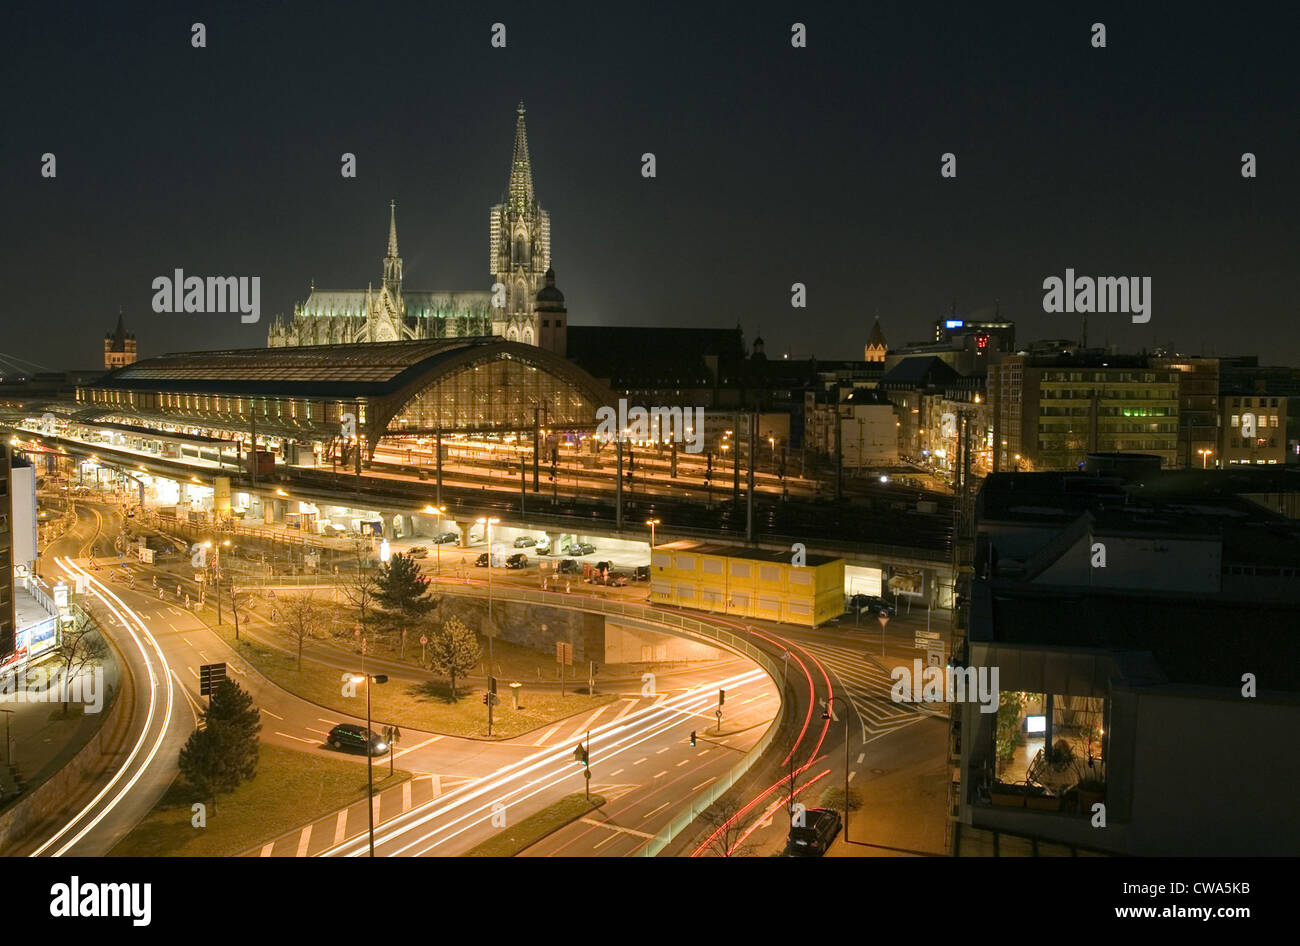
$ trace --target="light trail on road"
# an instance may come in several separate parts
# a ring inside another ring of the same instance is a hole
[[[68,840],[52,852],[51,856],[58,857],[65,854],[94,828],[124,799],[155,759],[165,738],[175,699],[172,672],[157,642],[137,613],[113,592],[70,559],[56,558],[55,563],[70,576],[84,575],[95,589],[95,594],[122,624],[140,652],[149,676],[149,702],[145,723],[126,760],[109,781],[79,812],[34,851],[30,856],[40,856],[57,843],[100,806],[98,812]],[[158,710],[159,677],[165,682],[165,699],[162,717],[163,723],[150,747],[145,750]],[[130,771],[143,750],[147,752],[123,785],[117,785]],[[132,628],[132,620],[138,626],[140,633]],[[157,662],[150,656],[149,647],[153,650]]]

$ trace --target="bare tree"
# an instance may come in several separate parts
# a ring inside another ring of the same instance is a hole
[[[733,800],[725,800],[715,803],[699,816],[699,820],[706,830],[708,839],[704,849],[713,856],[726,857],[737,857],[752,856],[755,852],[753,846],[742,839],[749,825],[748,820],[739,816],[743,805]]]
[[[109,655],[108,647],[99,630],[97,617],[94,613],[79,607],[74,610],[72,621],[61,628],[55,652],[61,666],[62,682],[62,704],[61,715],[66,716],[68,709],[68,691],[71,680],[89,667],[101,664]]]
[[[380,597],[382,590],[369,546],[362,539],[353,542],[350,565],[354,566],[353,571],[341,573],[340,590],[355,615],[355,620],[363,636],[367,636],[372,626],[378,624],[382,616],[380,608]]]
[[[322,638],[330,620],[329,612],[321,602],[316,600],[312,591],[308,591],[302,594],[287,595],[279,600],[279,609],[286,628],[297,644],[297,668],[301,670],[303,648],[306,641]]]

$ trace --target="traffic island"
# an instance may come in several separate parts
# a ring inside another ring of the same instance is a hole
[[[364,770],[351,761],[264,744],[260,746],[257,774],[228,795],[219,797],[214,809],[209,799],[200,798],[181,776],[176,779],[155,808],[112,849],[109,857],[232,856],[248,851],[271,835],[330,813],[365,798],[367,788]],[[389,777],[386,766],[375,768],[375,794],[410,779],[410,773],[399,769]],[[205,805],[201,827],[194,804]]]
[[[517,825],[508,827],[497,835],[466,852],[463,856],[474,857],[514,857],[551,834],[605,804],[605,799],[599,795],[592,795],[589,800],[582,794],[572,794],[526,818]]]

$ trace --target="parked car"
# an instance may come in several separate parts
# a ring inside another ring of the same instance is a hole
[[[407,554],[410,558],[417,559],[427,558],[428,554],[428,548],[423,546],[414,546],[408,550]]]
[[[513,543],[513,547],[518,548],[529,548],[537,545],[537,540],[530,536],[520,536],[515,539]]]
[[[786,856],[822,856],[841,829],[841,816],[837,810],[822,808],[811,808],[805,810],[804,827],[791,827],[785,851]]]
[[[650,565],[642,565],[636,567],[633,574],[633,579],[636,581],[648,581],[650,577]]]
[[[564,552],[569,555],[582,556],[588,555],[594,553],[596,549],[593,545],[585,542],[569,543],[564,548]]]
[[[453,532],[444,532],[436,537],[435,544],[439,545],[444,544],[453,544],[458,542],[459,538],[457,533]]]
[[[874,616],[895,617],[896,609],[881,597],[863,594],[855,594],[849,600],[848,612],[857,613],[867,612]]]
[[[604,572],[609,572],[612,567],[612,563],[608,561],[602,561],[595,563],[594,567],[597,571]]]
[[[364,727],[351,724],[340,724],[333,727],[327,738],[328,745],[333,748],[349,751],[367,752],[371,755],[381,755],[389,751],[389,746],[379,735]]]
[[[545,555],[550,553],[550,544],[549,540],[544,538],[545,539],[540,540],[535,547],[535,551],[540,555]]]
[[[514,569],[519,569],[526,568],[528,564],[527,556],[523,553],[515,553],[508,557],[505,564],[507,568]]]
[[[614,587],[625,587],[628,583],[628,579],[626,575],[612,572],[606,574],[605,584]]]
[[[573,559],[563,559],[560,563],[559,568],[560,574],[577,574],[582,572],[581,566]]]
[[[490,557],[490,553],[484,552],[478,556],[475,562],[475,567],[489,567]]]

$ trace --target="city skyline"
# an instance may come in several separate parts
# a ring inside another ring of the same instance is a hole
[[[71,26],[32,12],[13,15],[14,141],[0,168],[14,239],[0,271],[7,285],[8,352],[52,368],[92,368],[120,306],[143,354],[265,345],[267,324],[317,287],[339,288],[377,281],[388,201],[399,204],[407,284],[487,291],[483,219],[506,189],[514,106],[525,101],[537,194],[554,218],[554,263],[574,324],[743,326],[748,341],[761,334],[772,356],[857,358],[876,315],[893,345],[928,339],[934,318],[998,309],[1024,341],[1080,335],[1078,315],[1043,313],[1043,280],[1066,271],[1152,279],[1151,321],[1094,315],[1088,339],[1132,351],[1172,345],[1185,354],[1258,354],[1267,362],[1296,361],[1300,344],[1273,332],[1287,296],[1295,182],[1281,173],[1296,149],[1271,116],[1292,91],[1278,34],[1261,22],[1215,22],[1215,79],[1197,78],[1202,24],[1127,13],[1002,15],[970,10],[927,19],[903,11],[753,10],[742,20],[692,9],[688,19],[621,11],[591,22],[512,6],[490,16],[455,12],[431,24],[446,40],[431,53],[426,33],[394,29],[430,16],[409,6],[346,24],[329,7],[264,11],[218,8],[206,17],[207,48],[191,47],[189,14],[87,11]],[[227,316],[154,314],[150,281],[175,269],[262,277],[262,319],[251,326]],[[352,68],[340,64],[339,54],[351,48],[383,50]],[[1107,48],[1090,46],[1092,20],[1108,22]],[[807,26],[807,48],[791,47],[794,17]],[[343,152],[357,155],[357,179],[339,175]],[[941,178],[941,154],[956,155],[957,179]],[[1241,154],[1257,156],[1258,178],[1241,177]],[[790,307],[793,283],[807,286],[807,309]],[[57,178],[41,178],[42,154],[56,155]],[[507,26],[505,49],[490,46],[492,24]],[[645,152],[656,155],[656,178],[641,175]],[[429,73],[452,78],[431,88]]]

